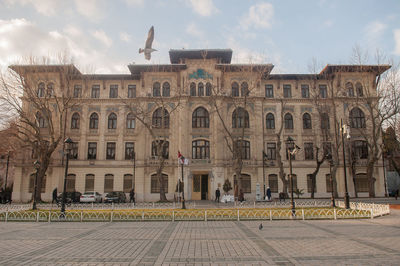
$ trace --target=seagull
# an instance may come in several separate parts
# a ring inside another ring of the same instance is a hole
[[[260,222],[259,229],[260,230],[264,229],[263,228],[262,222],[261,224]]]
[[[145,58],[146,60],[150,60],[151,58],[151,53],[158,50],[152,48],[152,43],[154,39],[154,27],[152,26],[149,31],[147,39],[145,43],[145,47],[144,49],[140,48],[139,51],[139,53],[143,53],[144,51]]]

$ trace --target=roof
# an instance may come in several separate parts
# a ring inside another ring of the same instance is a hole
[[[132,75],[140,75],[141,72],[175,72],[186,69],[186,64],[154,64],[148,65],[150,64],[143,65],[129,64],[128,67]]]
[[[338,72],[372,72],[376,74],[377,75],[381,74],[387,70],[392,66],[388,65],[329,65],[329,64],[320,72],[321,76],[323,74],[330,74]]]
[[[81,75],[81,72],[72,64],[67,64],[65,65],[11,65],[8,67],[21,75],[28,72],[36,73],[47,72],[62,72],[69,73],[75,75]]]
[[[315,74],[273,74],[269,75],[268,79],[281,80],[314,80],[319,78],[319,75]]]
[[[275,65],[269,64],[216,64],[215,68],[219,70],[222,70],[226,72],[249,72],[258,73],[263,72],[264,76],[265,77],[270,74],[274,66]]]
[[[171,64],[174,64],[181,63],[181,59],[210,59],[214,58],[216,59],[220,59],[220,63],[224,63],[228,64],[231,62],[232,54],[232,50],[230,49],[182,49],[178,50],[172,49],[169,52]]]

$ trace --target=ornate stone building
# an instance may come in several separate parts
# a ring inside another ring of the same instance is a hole
[[[92,75],[81,74],[74,66],[67,66],[76,73],[66,93],[72,97],[73,107],[69,110],[66,121],[66,136],[75,142],[67,180],[67,190],[107,192],[112,190],[128,192],[134,185],[138,201],[159,201],[159,184],[155,174],[157,156],[152,137],[142,123],[136,119],[127,106],[144,105],[154,126],[159,124],[162,112],[156,103],[163,102],[168,119],[161,120],[167,127],[156,134],[163,136],[168,145],[164,154],[167,158],[163,173],[167,181],[164,185],[169,200],[173,200],[177,182],[182,175],[177,158],[178,150],[190,163],[184,167],[184,191],[187,200],[197,200],[214,199],[215,189],[222,186],[226,178],[235,184],[232,157],[224,139],[227,134],[213,104],[215,100],[230,133],[243,129],[243,150],[242,187],[246,199],[255,199],[258,194],[262,195],[264,185],[270,187],[275,198],[284,185],[279,177],[277,153],[281,154],[284,173],[289,173],[285,141],[289,135],[301,149],[293,161],[294,187],[304,191],[303,197],[310,197],[312,183],[309,176],[316,167],[316,148],[320,149],[319,157],[332,152],[339,127],[336,122],[342,120],[354,127],[369,130],[369,124],[363,109],[352,104],[373,88],[372,84],[377,74],[386,71],[387,67],[327,65],[319,74],[310,75],[298,74],[271,74],[272,64],[250,65],[231,64],[232,50],[226,49],[210,50],[170,50],[170,64],[160,65],[128,65],[131,74],[117,75],[112,74]],[[364,140],[356,135],[351,137],[353,152],[358,158],[354,176],[349,170],[347,176],[350,196],[354,195],[356,185],[359,196],[368,196],[368,186],[365,174],[365,161],[368,151]],[[28,201],[31,197],[34,173],[33,160],[27,151],[18,163],[14,176],[14,201]],[[344,192],[343,159],[340,155],[333,184],[330,180],[330,165],[327,159],[321,166],[316,178],[315,197],[329,197],[333,186],[341,197]],[[64,168],[61,151],[55,152],[42,187],[42,199],[51,200],[52,190],[56,187],[61,191],[64,178]],[[58,70],[47,65],[48,79],[37,81],[38,96],[44,95],[44,89],[51,83],[55,94],[61,93]],[[380,161],[374,170],[376,196],[384,196],[384,182],[382,166]],[[36,66],[25,66],[24,75],[28,78]],[[277,134],[281,128],[282,149],[277,148]]]

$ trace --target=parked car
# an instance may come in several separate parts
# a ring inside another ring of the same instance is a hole
[[[66,192],[66,203],[76,203],[80,201],[80,198],[82,194],[79,192]],[[60,193],[57,198],[57,202],[60,203],[62,202],[62,199],[63,193]]]
[[[126,201],[126,196],[124,192],[120,191],[112,191],[114,192],[109,192],[105,197],[104,201],[110,203],[114,202],[115,203],[121,203],[121,202],[125,203]]]
[[[97,202],[102,202],[102,195],[100,193],[96,192],[84,192],[80,197],[80,202],[84,203]]]

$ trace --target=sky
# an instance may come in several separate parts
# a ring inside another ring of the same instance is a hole
[[[358,47],[369,56],[365,63],[376,64],[374,56],[377,50],[396,62],[400,62],[400,0],[271,0],[267,1],[225,0],[19,0],[0,0],[0,67],[4,70],[9,64],[26,63],[26,58],[33,57],[37,58],[48,57],[54,63],[59,62],[60,55],[67,55],[83,73],[129,73],[127,64],[170,64],[168,50],[173,49],[204,49],[229,48],[233,50],[232,63],[272,63],[275,67],[272,73],[310,73],[310,67],[315,61],[319,72],[325,64],[347,64],[351,62],[354,47]],[[143,47],[151,25],[155,30],[153,47],[159,51],[152,53],[151,61],[145,61],[143,54],[138,54],[138,49]]]

